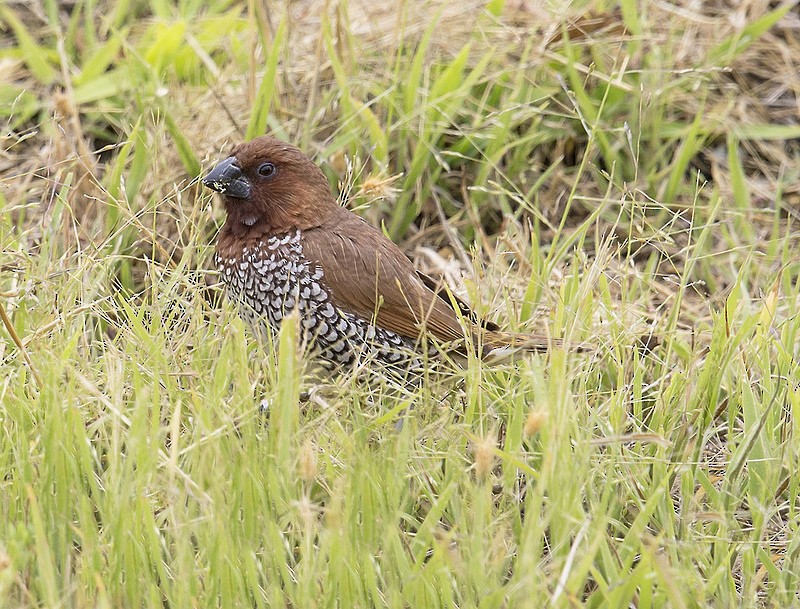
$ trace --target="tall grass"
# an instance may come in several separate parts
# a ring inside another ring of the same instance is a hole
[[[798,389],[798,127],[784,102],[796,93],[800,49],[791,34],[794,3],[714,8],[589,2],[551,12],[525,3],[292,3],[77,1],[1,6],[0,117],[4,122],[0,175],[0,421],[0,607],[496,607],[664,607],[799,606]],[[356,373],[330,380],[304,403],[299,392],[314,388],[288,323],[273,346],[256,342],[220,293],[208,260],[223,213],[195,179],[234,143],[266,131],[296,142],[317,159],[350,203],[399,242],[426,271],[444,274],[480,313],[516,331],[541,330],[593,347],[584,354],[560,349],[491,367],[473,357],[447,381],[403,394],[364,384]]]

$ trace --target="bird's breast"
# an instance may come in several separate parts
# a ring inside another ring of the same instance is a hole
[[[309,348],[328,360],[341,365],[352,365],[360,354],[366,351],[387,363],[398,364],[409,359],[414,342],[375,325],[369,320],[337,307],[326,284],[323,270],[305,258],[302,245],[302,233],[297,232],[264,238],[257,242],[246,245],[232,255],[215,254],[215,261],[230,298],[239,304],[240,314],[260,335],[278,330],[284,318],[293,311],[297,310],[302,339]]]
[[[242,306],[242,314],[248,321],[265,320],[274,327],[278,326],[285,315],[296,306],[300,297],[301,286],[308,286],[308,294],[316,283],[315,293],[321,296],[321,273],[310,272],[308,263],[303,257],[299,231],[287,234],[267,237],[245,245],[237,251],[223,255],[218,253],[215,257],[216,264],[230,297]]]

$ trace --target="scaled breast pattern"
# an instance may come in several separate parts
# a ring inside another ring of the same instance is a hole
[[[239,303],[240,315],[258,332],[276,332],[285,316],[297,308],[302,331],[301,338],[312,353],[336,365],[351,366],[361,357],[368,357],[393,367],[418,368],[421,363],[414,341],[377,326],[364,319],[335,306],[326,287],[322,269],[311,264],[303,255],[301,231],[269,237],[252,246],[245,247],[239,258],[225,258],[215,254],[215,262],[230,296]]]

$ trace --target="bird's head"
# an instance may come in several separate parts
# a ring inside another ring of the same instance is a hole
[[[263,136],[236,146],[229,157],[217,164],[202,180],[203,185],[221,193],[228,216],[226,227],[237,234],[283,232],[295,229],[306,229],[320,225],[337,204],[331,192],[329,183],[317,165],[294,146],[267,136]]]

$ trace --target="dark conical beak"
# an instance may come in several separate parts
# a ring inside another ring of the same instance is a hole
[[[245,199],[250,197],[251,190],[251,185],[248,179],[244,176],[242,171],[238,164],[236,157],[232,156],[222,161],[203,178],[202,182],[205,186],[226,196]]]

